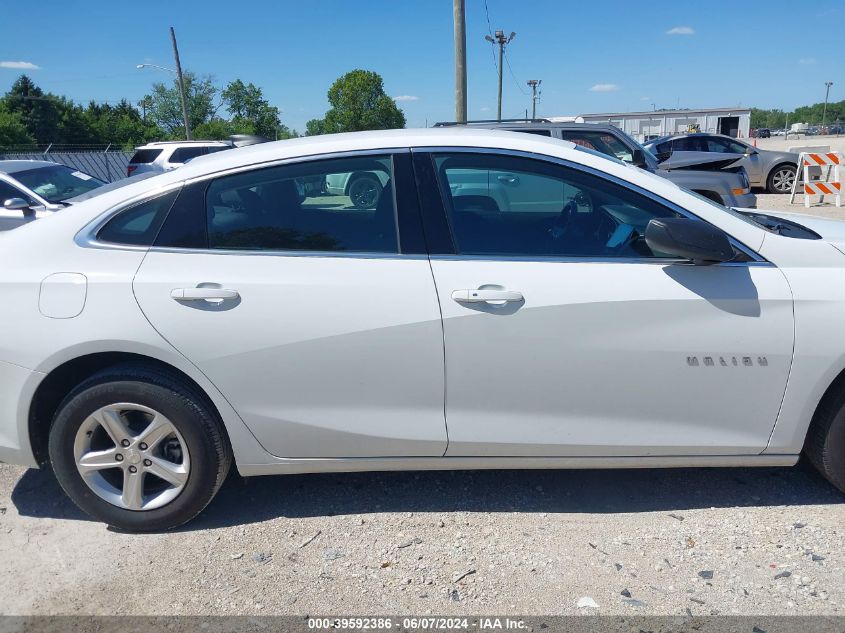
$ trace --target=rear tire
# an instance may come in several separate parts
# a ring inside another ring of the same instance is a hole
[[[845,493],[845,389],[840,389],[836,392],[826,395],[820,404],[812,420],[805,443],[804,451],[811,462],[822,475],[841,491]]]
[[[767,179],[766,190],[770,193],[782,194],[791,193],[797,170],[796,166],[788,164],[781,164],[772,169]]]
[[[50,460],[58,481],[68,495],[82,510],[96,519],[123,530],[137,532],[168,530],[184,524],[202,511],[215,495],[225,479],[231,464],[231,451],[221,423],[204,398],[177,378],[155,369],[136,366],[122,366],[105,370],[89,378],[73,390],[59,406],[51,427],[48,446]]]
[[[380,181],[375,175],[369,174],[362,174],[351,181],[348,187],[348,194],[354,207],[358,209],[370,209],[375,208],[381,195],[383,188]]]

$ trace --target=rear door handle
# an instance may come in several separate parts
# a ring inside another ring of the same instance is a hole
[[[218,300],[230,300],[239,298],[239,294],[236,290],[208,287],[195,287],[193,288],[179,288],[171,291],[171,298],[178,301]]]
[[[520,302],[524,300],[523,294],[517,291],[491,289],[467,289],[463,290],[455,290],[452,294],[452,299],[457,302],[462,303],[501,302]]]
[[[519,184],[519,178],[516,176],[508,174],[510,175],[500,175],[497,177],[498,181],[506,184],[515,185]]]

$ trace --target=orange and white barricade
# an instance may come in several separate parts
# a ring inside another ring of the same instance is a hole
[[[803,175],[804,203],[805,208],[810,208],[810,197],[814,195],[820,195],[820,202],[824,200],[824,195],[835,195],[835,207],[841,207],[842,180],[842,170],[845,165],[845,155],[841,152],[801,152],[799,156],[799,166],[802,167]],[[811,180],[809,173],[811,167],[819,167],[822,171],[821,180]],[[793,202],[798,185],[798,175],[797,173],[789,203]]]

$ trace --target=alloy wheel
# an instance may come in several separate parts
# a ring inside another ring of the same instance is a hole
[[[187,483],[190,472],[190,458],[185,441],[171,421],[158,411],[142,405],[130,403],[117,403],[100,408],[89,415],[80,426],[74,439],[74,457],[77,468],[84,482],[97,496],[120,508],[138,511],[159,508],[174,500],[182,491]]]
[[[377,201],[379,193],[379,188],[375,180],[368,178],[360,178],[351,184],[349,191],[349,196],[354,206],[358,208],[369,208],[374,207]]]
[[[795,179],[796,175],[795,171],[789,168],[783,168],[776,171],[772,177],[772,185],[775,190],[781,193],[787,193],[791,192]]]

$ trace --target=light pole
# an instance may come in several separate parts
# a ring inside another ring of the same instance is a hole
[[[187,100],[183,81],[178,81],[180,92],[180,96],[183,114],[183,124],[185,125],[186,133],[186,139],[191,141],[191,135],[187,110]],[[148,67],[153,68],[174,74],[181,79],[181,75],[176,70],[155,64],[145,63],[135,65],[137,69],[142,69]]]
[[[497,42],[499,46],[498,81],[498,97],[497,120],[501,122],[502,100],[503,54],[505,46],[513,40],[515,36],[515,32],[511,32],[507,38],[502,30],[497,30],[495,33],[495,40],[487,34],[484,39],[491,43]]]
[[[184,82],[174,28],[171,25],[170,29],[170,33],[174,55],[177,77],[180,90],[184,122],[186,133],[186,139],[191,141],[191,132],[189,124],[187,105],[187,101]]]
[[[456,99],[455,118],[458,123],[467,123],[467,98],[466,94],[467,86],[466,51],[465,16],[465,0],[453,0],[454,37],[455,59],[455,83]]]
[[[830,88],[834,83],[831,81],[826,81],[825,84],[826,88],[826,92],[823,110],[823,115],[822,120],[821,127],[824,127],[826,118],[826,112],[828,101]]]
[[[536,118],[536,106],[538,98],[537,91],[539,86],[542,82],[542,80],[531,79],[526,82],[531,87],[532,91],[532,120]]]

